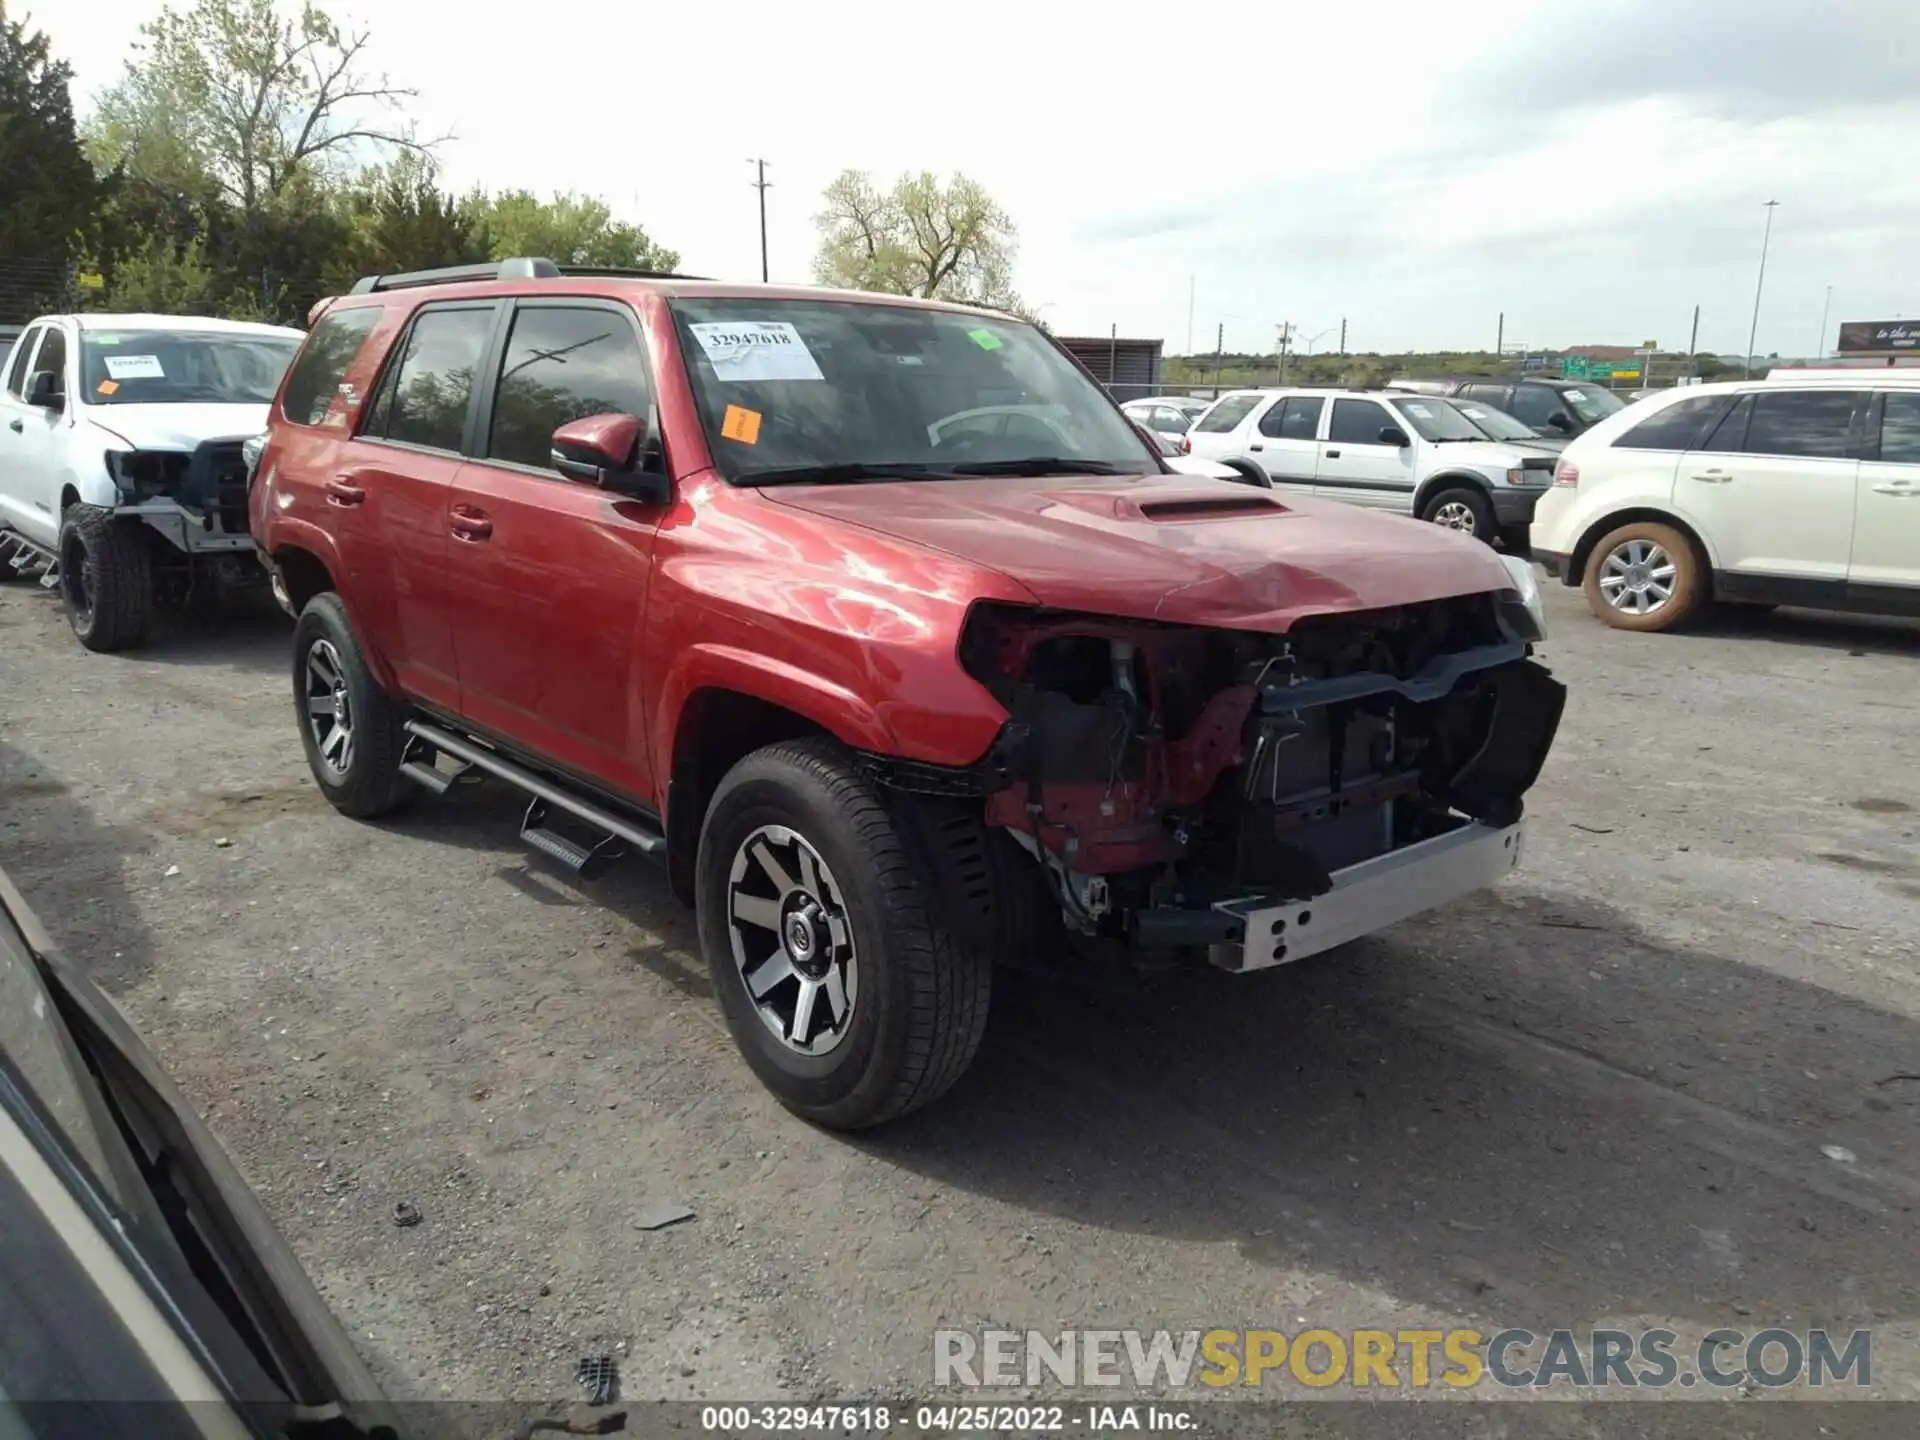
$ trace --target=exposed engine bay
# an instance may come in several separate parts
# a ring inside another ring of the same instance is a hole
[[[1037,859],[1070,929],[1150,947],[1206,946],[1241,939],[1243,902],[1311,901],[1333,888],[1335,873],[1472,826],[1514,827],[1554,739],[1566,689],[1529,655],[1537,634],[1526,611],[1495,592],[1391,609],[1308,617],[1283,635],[1220,630],[996,606],[978,607],[961,642],[961,663],[1006,706],[1010,719],[963,791],[984,797],[985,816]]]

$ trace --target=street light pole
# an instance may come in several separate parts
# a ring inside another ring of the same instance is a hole
[[[763,159],[752,159],[747,162],[757,166],[757,180],[751,184],[759,193],[759,226],[763,284],[769,280],[766,204],[765,193],[771,182],[765,180],[765,171],[767,162]]]
[[[1776,200],[1770,200],[1764,204],[1767,213],[1761,253],[1749,343],[1743,374],[1743,378],[1750,378],[1761,299],[1773,211],[1780,203]]]
[[[1816,346],[1816,350],[1813,358],[1817,360],[1824,359],[1826,354],[1825,339],[1825,332],[1830,310],[1830,306],[1833,287],[1828,285],[1825,292],[1819,338]]]

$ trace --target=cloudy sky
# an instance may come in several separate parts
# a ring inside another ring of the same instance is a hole
[[[594,191],[680,252],[693,273],[757,278],[759,233],[748,156],[769,160],[769,230],[773,278],[808,280],[819,189],[841,168],[962,170],[987,185],[1020,223],[1019,289],[1060,332],[1162,336],[1171,350],[1210,349],[1219,324],[1229,349],[1270,348],[1281,320],[1325,350],[1346,318],[1350,349],[1491,346],[1502,310],[1509,344],[1685,343],[1696,303],[1702,349],[1745,350],[1767,199],[1778,200],[1757,337],[1761,352],[1811,352],[1830,285],[1829,344],[1839,320],[1920,316],[1920,0],[1616,0],[1453,9],[1385,0],[1294,0],[1121,10],[1036,0],[930,5],[825,0],[681,5],[545,0],[536,5],[354,0],[374,33],[375,63],[420,93],[413,114],[423,132],[455,134],[440,153],[451,184]],[[75,68],[79,103],[113,79],[157,0],[35,0],[28,12]]]

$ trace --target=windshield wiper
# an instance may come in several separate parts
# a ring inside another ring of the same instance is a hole
[[[1058,474],[1135,475],[1149,472],[1123,467],[1109,462],[1066,458],[1055,456],[1037,456],[1020,459],[989,462],[961,463],[950,466],[952,473],[967,476],[1045,476]]]
[[[828,484],[927,479],[953,472],[937,470],[929,465],[910,463],[875,464],[861,462],[839,462],[817,465],[769,468],[742,472],[735,476],[736,483],[757,487],[786,484]]]

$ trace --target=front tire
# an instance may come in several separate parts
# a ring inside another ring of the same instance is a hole
[[[1498,523],[1491,501],[1484,491],[1468,486],[1455,486],[1440,491],[1429,498],[1422,508],[1421,519],[1469,535],[1491,546],[1498,533]]]
[[[355,818],[370,819],[394,809],[402,797],[399,769],[404,742],[399,705],[381,687],[364,658],[338,595],[325,591],[306,603],[294,630],[293,677],[297,718],[310,769],[323,794],[336,809]]]
[[[150,634],[154,607],[154,586],[148,542],[138,521],[119,521],[105,508],[75,503],[65,511],[58,539],[59,586],[72,630],[84,647],[100,654],[135,648],[145,643]]]
[[[835,1129],[863,1129],[901,1116],[943,1095],[968,1067],[984,1033],[990,993],[992,956],[957,930],[921,855],[845,748],[823,738],[765,746],[739,762],[718,785],[702,825],[696,867],[696,909],[702,947],[732,1035],[752,1070],[781,1103],[802,1117]]]
[[[1584,573],[1583,589],[1590,611],[1611,627],[1638,632],[1664,632],[1686,623],[1701,606],[1706,594],[1706,566],[1688,537],[1671,526],[1652,522],[1633,522],[1603,536],[1591,550]]]

